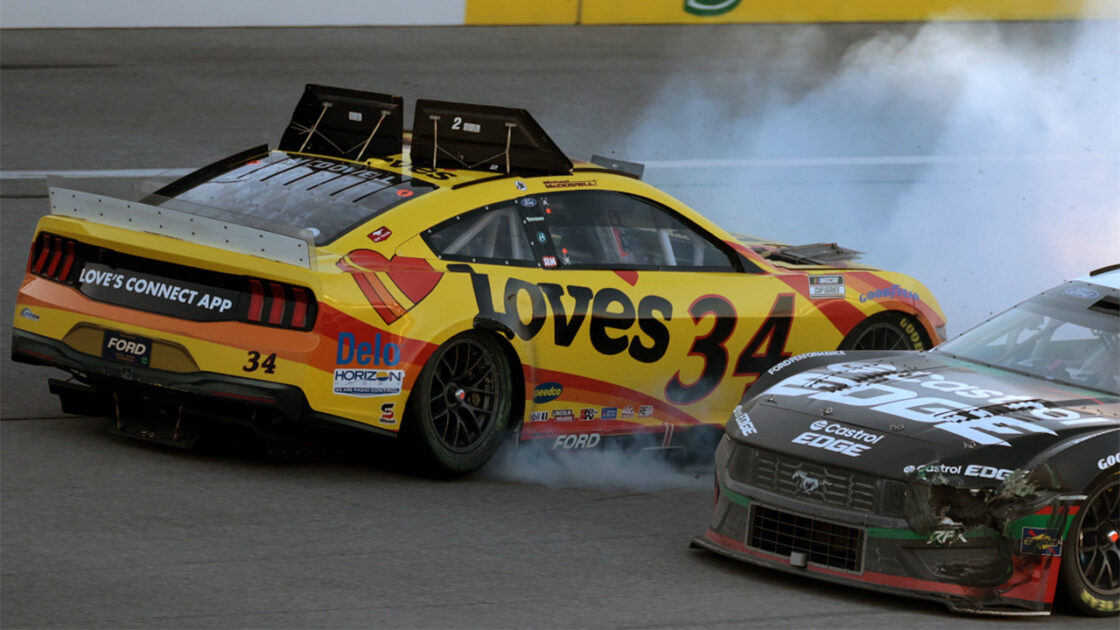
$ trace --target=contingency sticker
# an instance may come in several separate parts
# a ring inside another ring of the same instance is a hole
[[[815,275],[809,277],[809,297],[812,299],[820,299],[841,298],[845,297],[844,275]]]
[[[1033,528],[1025,527],[1022,529],[1021,552],[1025,554],[1056,556],[1062,556],[1062,548],[1061,531],[1054,529]]]
[[[334,394],[362,397],[369,397],[397,395],[401,393],[405,372],[401,370],[350,369],[335,369],[334,374],[333,390]]]

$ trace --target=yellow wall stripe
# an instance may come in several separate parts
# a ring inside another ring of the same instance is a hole
[[[539,24],[577,24],[579,19],[580,0],[467,0],[465,20],[468,25]]]
[[[582,0],[580,22],[584,24],[789,22],[915,21],[936,20],[1034,20],[1057,19],[1120,19],[1120,0],[914,0],[908,1],[856,0]]]
[[[720,23],[868,22],[910,21],[1120,19],[1120,0],[857,0],[466,0],[465,23],[478,25],[587,24],[675,24]]]

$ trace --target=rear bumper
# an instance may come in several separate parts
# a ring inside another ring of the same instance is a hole
[[[51,392],[60,396],[65,413],[114,416],[121,411],[113,401],[121,397],[145,399],[192,415],[216,420],[251,425],[259,429],[263,423],[292,422],[300,424],[350,428],[395,437],[395,432],[312,410],[302,390],[296,386],[207,372],[173,372],[117,362],[77,351],[60,341],[15,328],[12,340],[12,361],[54,367],[69,371],[77,377],[81,385],[52,380]]]

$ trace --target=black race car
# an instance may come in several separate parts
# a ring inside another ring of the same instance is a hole
[[[823,352],[794,356],[774,366],[752,386],[732,415],[716,454],[716,503],[707,532],[692,545],[748,562],[884,591],[944,601],[952,610],[992,614],[1047,614],[1061,591],[1079,613],[1101,616],[1120,612],[1120,326],[1120,264],[1041,293],[929,352]]]

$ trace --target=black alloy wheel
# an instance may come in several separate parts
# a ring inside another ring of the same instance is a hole
[[[453,338],[439,347],[425,365],[409,400],[409,417],[406,424],[415,437],[420,455],[431,465],[430,472],[443,476],[462,475],[478,469],[488,461],[500,445],[511,408],[511,388],[509,364],[497,342],[486,334],[466,333]]]
[[[1066,548],[1061,568],[1061,575],[1070,603],[1078,613],[1093,616],[1114,615],[1120,613],[1120,517],[1120,475],[1114,474],[1092,489],[1076,517],[1065,542]]]

